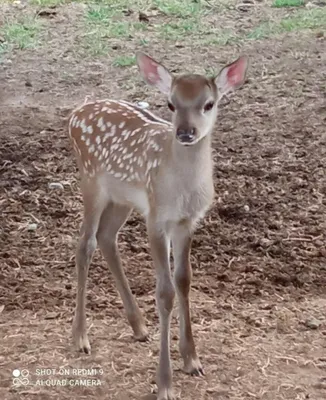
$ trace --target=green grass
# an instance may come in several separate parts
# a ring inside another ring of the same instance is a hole
[[[234,43],[238,42],[241,40],[241,36],[236,34],[236,33],[229,29],[228,30],[224,30],[220,32],[212,33],[204,38],[202,43],[206,45],[215,46],[223,46]]]
[[[86,18],[89,22],[94,23],[99,23],[103,24],[106,23],[110,23],[111,18],[122,17],[123,14],[122,14],[121,10],[108,5],[90,5],[87,10],[86,14]]]
[[[135,56],[120,56],[116,58],[115,58],[113,62],[113,65],[116,67],[126,67],[131,66],[136,64],[136,60]]]
[[[39,36],[41,29],[42,25],[40,20],[30,17],[26,17],[26,18],[12,22],[7,22],[1,27],[0,34],[4,38],[4,42],[1,46],[6,49],[13,47],[23,50],[23,49],[34,48],[39,44]]]
[[[279,34],[289,32],[300,31],[309,29],[326,28],[326,9],[322,8],[315,8],[317,9],[305,10],[301,10],[290,16],[279,21],[275,22],[266,22],[258,26],[251,32],[247,36],[248,39],[252,39],[256,40],[263,39]]]
[[[101,55],[108,51],[108,44],[99,42],[120,38],[131,39],[135,38],[139,41],[146,41],[144,32],[148,30],[148,24],[136,21],[137,13],[141,11],[150,15],[155,10],[160,21],[151,31],[156,37],[163,38],[169,40],[176,40],[197,32],[200,24],[200,18],[206,9],[201,1],[187,0],[182,1],[176,0],[136,0],[132,3],[127,0],[97,0],[88,4],[85,17],[86,23],[86,46],[94,54]],[[167,15],[172,17],[171,22],[166,23],[162,23],[162,17]],[[124,13],[127,10],[132,10],[133,14],[127,17]],[[154,17],[151,22],[154,24],[158,21]]]
[[[94,4],[100,7],[114,8],[119,11],[130,9],[135,11],[140,10],[146,13],[147,11],[156,10],[165,15],[174,16],[184,18],[191,16],[198,15],[208,9],[208,3],[200,0],[182,0],[184,1],[176,0],[134,0],[132,3],[128,0],[91,0],[89,1],[85,0],[84,2],[91,5]],[[41,2],[48,1],[65,1],[63,0],[32,0]]]
[[[102,34],[106,37],[124,37],[131,34],[135,31],[140,30],[142,31],[146,29],[146,24],[142,22],[127,20],[122,11],[114,7],[108,6],[94,5],[90,5],[86,13],[86,20],[93,31],[97,31]]]
[[[154,0],[153,3],[158,10],[167,15],[177,16],[182,18],[193,17],[200,14],[204,12],[205,8],[203,6],[201,1],[187,0]]]
[[[170,22],[165,24],[160,25],[158,28],[160,35],[160,37],[164,37],[164,39],[171,40],[176,40],[184,38],[186,36],[191,36],[189,35],[195,36],[199,33],[200,27],[199,21],[190,18],[188,19],[174,22]]]
[[[305,4],[305,0],[274,0],[272,7],[280,8],[289,7],[300,7],[304,5]]]
[[[32,5],[36,5],[38,6],[47,7],[56,6],[64,4],[68,2],[67,0],[31,0],[28,2]],[[68,1],[71,2],[72,2],[72,0]]]
[[[140,45],[148,45],[151,40],[184,41],[188,43],[188,39],[195,43],[210,46],[223,46],[238,43],[247,40],[260,40],[275,36],[283,33],[323,27],[326,23],[326,9],[320,8],[308,10],[304,9],[299,10],[287,17],[280,20],[273,20],[262,23],[247,33],[239,33],[234,29],[224,29],[220,27],[212,27],[205,19],[200,8],[195,5],[196,9],[194,15],[183,18],[176,16],[162,20],[162,16],[154,19],[150,25],[136,20],[135,15],[126,17],[123,12],[124,0],[116,6],[112,6],[113,2],[109,0],[99,0],[101,3],[88,5],[85,15],[86,45],[87,52],[94,56],[108,55],[112,41],[123,40],[132,41],[136,40]],[[169,13],[179,14],[185,6],[185,15],[191,8],[188,2],[180,4],[173,0],[162,1],[161,5],[155,0],[159,7],[169,8]],[[113,63],[118,66],[125,66],[132,65],[132,61],[122,59]]]
[[[241,43],[247,40],[262,40],[282,34],[310,29],[326,28],[326,8],[302,9],[291,11],[290,15],[282,19],[276,9],[269,20],[261,23],[250,30],[242,31],[237,31],[237,25],[226,27],[214,23],[208,11],[219,6],[218,0],[211,0],[207,3],[203,0],[135,0],[131,3],[127,0],[75,0],[85,4],[84,17],[75,22],[81,31],[75,47],[78,53],[89,56],[106,56],[112,53],[112,48],[126,45],[126,49],[121,53],[126,54],[132,53],[131,48],[139,46],[147,46],[158,41],[164,45],[164,41],[183,43],[186,47],[190,44],[217,47]],[[9,21],[0,27],[0,36],[4,38],[4,42],[0,44],[0,56],[14,48],[24,49],[37,47],[40,43],[41,29],[45,30],[48,23],[48,19],[26,17],[20,18],[23,12],[17,14],[14,20]],[[74,2],[74,0],[31,0],[29,4],[41,6],[57,5]],[[123,55],[114,59],[113,64],[118,67],[126,67],[134,64],[134,57]],[[300,6],[304,0],[273,0],[273,7]],[[149,15],[150,23],[140,22],[138,17],[139,10]]]
[[[85,45],[92,55],[103,55],[108,52],[110,39],[128,39],[143,35],[142,34],[147,28],[146,23],[133,20],[128,18],[124,15],[122,6],[124,3],[118,3],[118,6],[109,5],[112,1],[108,0],[105,4],[92,4],[88,6],[85,16],[85,28],[86,32],[85,37]]]
[[[7,49],[7,44],[5,43],[0,43],[0,61],[1,61],[4,54],[6,53]]]

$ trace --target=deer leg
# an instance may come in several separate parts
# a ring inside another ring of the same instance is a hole
[[[174,262],[174,281],[179,304],[180,334],[180,341],[179,345],[181,355],[184,361],[184,369],[186,373],[199,376],[204,374],[202,367],[196,352],[192,331],[189,303],[189,297],[192,275],[192,270],[190,260],[190,255],[192,239],[190,230],[188,224],[178,224],[173,231],[172,241]]]
[[[97,246],[96,236],[102,212],[104,207],[102,199],[97,199],[96,203],[92,202],[92,198],[84,197],[84,217],[80,231],[80,237],[76,252],[77,287],[76,303],[75,314],[73,324],[73,335],[75,343],[79,350],[89,354],[91,350],[87,334],[86,317],[86,286],[89,267],[94,252]]]
[[[172,372],[170,356],[170,323],[175,294],[174,288],[171,277],[169,258],[170,240],[166,232],[158,228],[154,221],[148,220],[148,231],[150,246],[156,272],[157,283],[156,284],[156,301],[158,309],[160,325],[160,345],[159,362],[157,374],[158,395],[157,400],[173,400],[172,383]]]
[[[148,333],[140,310],[132,293],[126,277],[123,270],[117,244],[117,236],[120,229],[123,226],[131,211],[132,210],[128,207],[112,203],[109,203],[105,209],[102,215],[97,235],[99,246],[102,253],[107,262],[115,280],[117,288],[123,302],[126,312],[127,318],[133,330],[135,339],[139,341],[145,341],[148,337]]]

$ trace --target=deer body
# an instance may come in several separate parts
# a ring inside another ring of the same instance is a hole
[[[86,283],[89,266],[94,252],[98,244],[111,270],[136,339],[142,341],[147,339],[148,334],[142,315],[131,291],[122,267],[117,244],[117,235],[132,210],[137,209],[145,218],[151,251],[157,276],[156,299],[160,322],[160,352],[157,376],[158,400],[173,400],[172,371],[170,357],[170,323],[175,294],[179,300],[180,326],[180,350],[184,363],[184,372],[203,376],[203,370],[195,349],[190,317],[189,294],[192,275],[190,256],[192,237],[196,224],[205,214],[214,198],[213,165],[211,153],[211,134],[216,119],[218,102],[225,93],[243,84],[247,63],[245,58],[241,58],[223,69],[217,78],[209,79],[199,75],[185,75],[175,78],[160,64],[144,54],[138,53],[138,65],[145,80],[168,95],[168,106],[173,113],[172,124],[126,101],[87,99],[84,104],[73,111],[69,119],[69,133],[74,149],[81,177],[81,185],[84,207],[84,215],[76,257],[78,285],[73,332],[76,343],[80,350],[89,353],[90,347],[87,335],[85,301]],[[170,267],[170,245],[173,249],[174,273],[172,279]]]
[[[145,217],[151,212],[156,214],[158,220],[163,223],[177,223],[185,219],[190,219],[195,222],[204,216],[205,212],[212,202],[214,193],[210,135],[197,145],[195,149],[182,146],[173,137],[171,124],[129,103],[110,100],[87,102],[75,110],[69,121],[69,129],[79,161],[81,174],[84,180],[90,181],[95,179],[99,182],[102,191],[106,191],[107,201],[135,208]],[[146,126],[146,134],[134,126]],[[113,135],[121,126],[119,135]]]

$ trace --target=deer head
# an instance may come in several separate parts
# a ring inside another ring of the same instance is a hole
[[[248,62],[246,57],[242,56],[232,63],[224,67],[216,77],[210,78],[202,75],[194,74],[185,74],[180,76],[174,77],[164,66],[142,52],[137,52],[137,62],[142,76],[147,83],[158,88],[163,93],[167,96],[167,104],[172,113],[172,119],[175,137],[180,144],[189,146],[197,143],[212,132],[217,116],[218,108],[218,104],[224,95],[240,87],[244,83]]]

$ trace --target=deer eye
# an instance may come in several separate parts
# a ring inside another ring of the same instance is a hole
[[[175,110],[175,108],[171,102],[168,102],[168,107],[170,110],[170,111],[174,112]]]
[[[213,101],[209,101],[211,102],[206,103],[204,107],[204,112],[207,112],[211,110],[214,106],[214,102]]]

